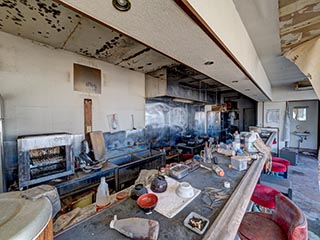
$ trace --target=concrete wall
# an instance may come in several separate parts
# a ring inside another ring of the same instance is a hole
[[[68,52],[47,47],[19,37],[0,32],[0,93],[3,97],[5,102],[5,119],[4,128],[5,132],[4,141],[15,141],[18,135],[65,131],[73,133],[84,133],[84,115],[83,106],[84,98],[92,98],[93,120],[93,130],[110,131],[107,119],[108,114],[118,114],[120,130],[132,129],[131,114],[135,114],[135,128],[144,128],[145,86],[145,75],[141,73],[121,68],[114,65]],[[100,69],[102,77],[102,94],[91,94],[73,91],[73,63],[80,64]]]

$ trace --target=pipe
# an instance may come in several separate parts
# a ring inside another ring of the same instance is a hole
[[[3,168],[4,164],[4,152],[3,133],[3,129],[4,111],[4,100],[0,93],[0,172],[0,193],[5,191],[5,182],[4,180],[5,172]]]

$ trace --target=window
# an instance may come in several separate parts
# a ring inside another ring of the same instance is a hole
[[[293,119],[299,121],[306,121],[307,119],[307,107],[294,107],[293,110]]]

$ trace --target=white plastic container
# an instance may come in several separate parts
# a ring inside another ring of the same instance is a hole
[[[97,211],[106,207],[110,204],[110,200],[109,189],[108,185],[105,180],[105,177],[101,177],[99,186],[98,187],[96,197],[96,209]]]
[[[245,138],[245,147],[246,151],[251,152],[253,153],[258,152],[258,151],[253,144],[256,140],[258,137],[259,139],[258,133],[257,133],[253,131],[251,131],[250,134],[248,134]]]
[[[249,158],[246,156],[234,156],[232,157],[231,158],[231,164],[232,168],[238,170],[238,171],[242,171],[247,169],[247,163]]]

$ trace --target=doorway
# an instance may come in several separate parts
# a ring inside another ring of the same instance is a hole
[[[289,102],[290,124],[290,147],[297,148],[316,150],[318,149],[317,143],[318,133],[318,101],[297,101]]]
[[[256,112],[254,108],[244,108],[243,111],[243,130],[245,131],[249,131],[249,127],[252,126],[256,126],[256,120],[255,115],[256,117]]]

